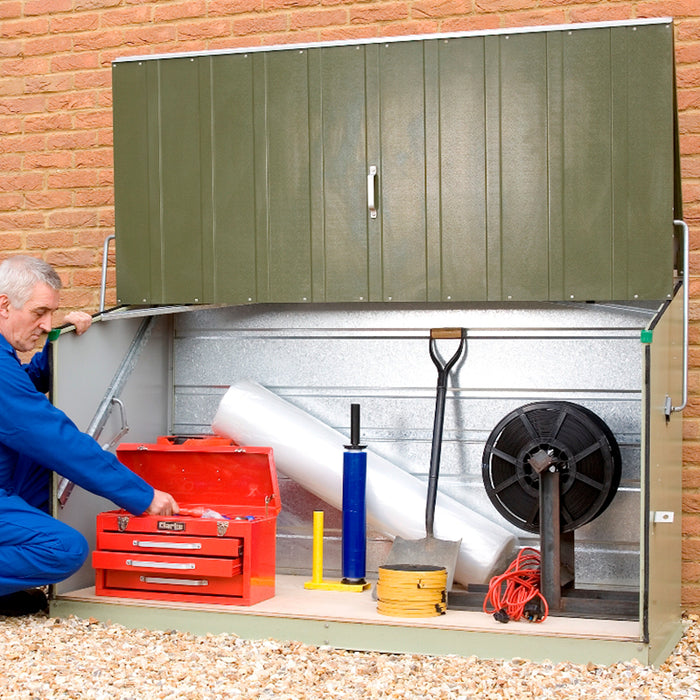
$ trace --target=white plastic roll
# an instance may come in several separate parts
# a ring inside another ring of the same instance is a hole
[[[243,381],[230,387],[220,403],[212,424],[215,433],[229,438],[241,445],[272,447],[277,470],[337,509],[342,509],[343,454],[349,438],[255,382]],[[442,493],[438,493],[434,521],[434,536],[439,539],[462,540],[454,580],[464,584],[483,584],[504,570],[514,556],[516,540],[512,533]],[[366,513],[368,525],[387,536],[420,539],[425,537],[426,484],[381,456],[367,449]]]

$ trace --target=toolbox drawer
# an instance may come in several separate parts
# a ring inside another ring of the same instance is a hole
[[[241,559],[233,559],[202,557],[178,557],[146,553],[98,551],[93,552],[93,564],[95,568],[145,572],[171,572],[185,573],[190,576],[199,576],[230,577],[241,572]]]
[[[243,540],[239,538],[220,538],[168,535],[149,533],[135,534],[98,531],[96,545],[98,550],[118,551],[135,553],[140,552],[183,554],[195,556],[228,557],[239,558],[243,553]]]

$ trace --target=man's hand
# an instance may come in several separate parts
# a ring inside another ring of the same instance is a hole
[[[173,497],[168,493],[154,489],[154,497],[146,513],[150,515],[171,515],[179,513],[179,506]]]
[[[82,311],[71,311],[64,316],[64,323],[66,323],[74,325],[76,330],[76,334],[80,335],[86,331],[90,326],[92,322],[92,318],[90,314]]]

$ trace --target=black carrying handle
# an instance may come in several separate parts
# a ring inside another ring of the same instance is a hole
[[[437,389],[430,464],[426,505],[426,533],[428,537],[432,537],[439,475],[446,394],[447,380],[450,371],[462,354],[466,341],[466,328],[444,328],[442,329],[432,329],[430,333],[429,350],[430,356],[438,371]],[[437,339],[460,339],[459,345],[453,356],[444,365],[436,353],[436,343]]]

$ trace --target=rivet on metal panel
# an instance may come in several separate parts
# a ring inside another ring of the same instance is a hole
[[[452,298],[449,294],[446,298],[447,300],[451,300]]]
[[[359,299],[360,301],[364,301],[364,297],[362,296],[360,296]]]
[[[571,294],[570,297],[570,299],[574,299],[575,297],[575,295]]]
[[[199,302],[199,300],[200,299],[196,298],[195,297],[194,302]]]
[[[638,294],[634,294],[633,297],[634,299],[638,299],[639,297],[639,295]]]
[[[388,296],[387,299],[388,301],[392,301],[393,297],[392,296]]]

